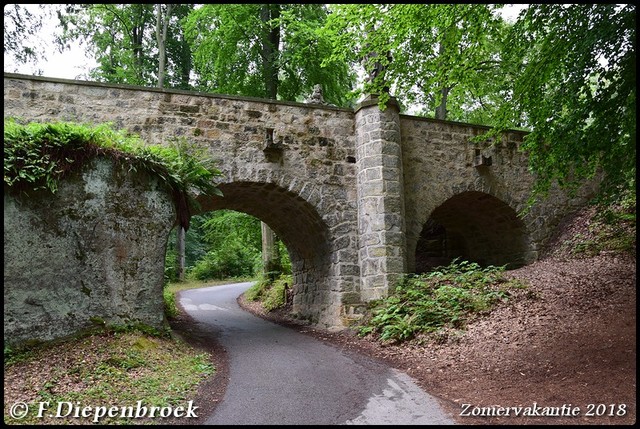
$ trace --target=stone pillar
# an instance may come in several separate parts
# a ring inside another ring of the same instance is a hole
[[[400,276],[406,272],[406,244],[401,141],[398,104],[393,98],[389,101],[385,110],[381,111],[378,106],[378,99],[371,96],[359,104],[356,110],[356,150],[358,213],[359,259],[361,270],[361,299],[365,302],[384,297]]]

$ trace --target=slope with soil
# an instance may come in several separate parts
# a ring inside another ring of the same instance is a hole
[[[267,318],[290,326],[341,347],[358,350],[384,360],[413,377],[425,390],[441,399],[444,406],[460,424],[634,424],[636,419],[636,255],[627,253],[601,252],[595,256],[583,257],[573,256],[565,244],[576,237],[589,237],[594,208],[582,211],[560,229],[555,245],[546,257],[530,265],[506,273],[528,284],[526,296],[501,306],[487,316],[469,324],[464,332],[453,332],[442,341],[420,338],[398,345],[382,345],[371,338],[360,338],[350,331],[332,333],[297,324],[282,312],[264,313],[256,303],[248,303],[242,297],[238,300],[246,309]],[[520,416],[513,415],[517,407],[523,407]],[[504,414],[481,417],[477,413]],[[558,416],[539,416],[543,413],[562,414]],[[510,416],[505,416],[505,408],[510,408]]]

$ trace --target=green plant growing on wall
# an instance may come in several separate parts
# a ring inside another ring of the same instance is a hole
[[[108,123],[93,126],[66,122],[21,124],[13,119],[4,119],[4,186],[11,192],[19,193],[34,190],[48,190],[55,193],[62,179],[81,168],[84,163],[96,157],[110,158],[117,164],[126,166],[131,171],[146,171],[160,179],[172,194],[177,208],[178,223],[188,230],[190,215],[190,206],[196,202],[192,196],[196,193],[221,195],[214,179],[220,175],[213,159],[201,148],[196,147],[183,139],[175,139],[169,146],[146,145],[139,137],[124,130],[116,130]]]

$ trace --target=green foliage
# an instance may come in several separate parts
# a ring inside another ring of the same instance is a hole
[[[176,302],[175,294],[166,284],[163,288],[163,294],[164,310],[165,314],[168,319],[173,319],[178,316],[179,312]]]
[[[375,303],[359,330],[360,335],[373,333],[379,335],[380,341],[402,341],[410,339],[419,333],[435,333],[444,328],[460,329],[475,316],[489,312],[497,303],[508,300],[510,296],[510,289],[523,287],[518,282],[506,282],[503,276],[504,268],[491,266],[482,269],[477,263],[454,260],[449,266],[439,267],[433,272],[419,276],[410,275],[402,278],[398,283],[394,291],[385,299]]]
[[[287,300],[287,290],[292,286],[292,277],[288,275],[281,275],[271,286],[266,293],[262,302],[263,308],[267,311],[271,311],[275,309],[285,307]]]
[[[170,282],[174,282],[178,281],[178,273],[179,267],[178,254],[175,243],[175,227],[170,235],[165,255],[164,278],[165,285]]]
[[[4,363],[5,367],[18,363],[28,361],[32,357],[33,353],[33,349],[39,345],[27,346],[15,348],[10,345],[5,343],[4,348]]]
[[[497,85],[504,79],[500,69],[499,48],[503,26],[502,22],[493,12],[496,6],[487,4],[431,4],[346,4],[332,5],[323,33],[332,43],[333,51],[324,61],[346,61],[355,66],[361,65],[368,76],[379,63],[385,70],[356,90],[356,94],[379,94],[384,108],[385,96],[389,89],[401,104],[417,104],[425,106],[424,114],[441,119],[471,119],[463,116],[464,111],[494,111],[495,98],[499,97]],[[491,118],[486,113],[478,118]]]
[[[223,279],[237,277],[250,277],[254,275],[256,267],[260,262],[260,254],[256,253],[236,242],[232,241],[228,241],[221,246],[211,250],[189,270],[188,277],[201,280],[212,279]]]
[[[5,415],[5,423],[36,424],[91,424],[93,415],[87,418],[69,416],[67,420],[54,417],[55,413],[45,413],[38,418],[38,403],[49,402],[53,411],[57,403],[68,402],[85,406],[104,406],[105,402],[117,398],[119,406],[135,406],[139,400],[146,406],[167,407],[183,406],[196,394],[198,384],[216,371],[208,354],[196,351],[183,343],[167,337],[150,336],[139,331],[105,333],[33,349],[9,363],[5,360],[5,377],[10,376],[15,379],[29,367],[41,368],[41,372],[34,379],[37,385],[20,392],[23,397],[11,397],[12,402],[27,399],[30,411],[23,419],[17,420]],[[128,418],[119,415],[114,417],[103,416],[99,424],[127,424],[156,423],[153,419]]]
[[[209,218],[217,212],[192,216],[190,220],[190,227],[185,233],[185,268],[187,271],[194,266],[196,262],[204,257],[208,251],[210,247],[206,240],[205,236],[207,231],[204,225]],[[179,264],[177,245],[177,227],[170,232],[165,259],[165,280],[169,282],[174,282],[178,281]]]
[[[108,124],[93,126],[65,122],[47,123],[38,123],[34,122],[24,125],[10,119],[4,119],[4,183],[10,187],[26,184],[32,189],[47,189],[54,193],[57,189],[59,180],[71,171],[77,169],[85,160],[98,155],[107,156],[127,165],[130,170],[145,169],[157,175],[172,189],[180,191],[196,190],[206,193],[212,192],[218,194],[213,179],[220,174],[214,167],[214,162],[201,151],[182,140],[177,140],[170,146],[145,145],[138,136],[115,130]]]
[[[114,130],[110,123],[93,126],[65,122],[20,124],[12,119],[5,119],[4,124],[4,185],[16,191],[46,189],[52,192],[57,190],[59,181],[73,171],[77,171],[87,161],[97,156],[109,157],[117,164],[126,166],[129,171],[144,170],[159,178],[172,192],[176,202],[180,224],[189,226],[188,204],[193,203],[192,194],[196,192],[221,195],[213,180],[220,175],[215,162],[203,149],[178,138],[168,146],[145,145],[138,136],[130,134],[123,130]]]
[[[270,276],[265,274],[251,287],[244,294],[245,298],[250,301],[260,301],[263,307],[267,311],[271,311],[275,309],[284,307],[287,302],[287,291],[292,287],[292,275],[280,274],[276,279],[272,279]]]
[[[244,213],[228,210],[219,210],[196,217],[195,227],[188,232],[186,243],[186,247],[188,274],[190,278],[203,280],[245,277],[252,277],[263,270],[261,254],[262,249],[260,220]],[[286,274],[291,274],[291,264],[287,250],[282,241],[276,240],[278,245],[281,271]],[[175,241],[171,236],[168,250],[166,273],[170,274],[175,272],[175,259],[174,255]],[[189,259],[191,246],[200,250]],[[194,229],[193,234],[188,234]]]
[[[256,218],[247,214],[230,210],[219,210],[192,217],[191,226],[186,235],[185,246],[185,262],[188,278],[203,280],[233,278],[252,278],[263,270],[261,254],[262,250],[260,221]],[[177,257],[175,231],[170,234],[165,261],[165,281],[177,282]],[[281,267],[284,274],[291,274],[291,263],[286,248],[281,241],[277,240]]]
[[[206,4],[194,11],[182,21],[187,39],[193,51],[193,63],[197,78],[196,89],[227,94],[296,101],[312,93],[314,84],[321,84],[326,102],[345,107],[349,101],[346,97],[354,78],[344,62],[325,60],[331,46],[318,30],[326,18],[325,6],[320,4]]]
[[[68,4],[57,13],[62,31],[56,41],[59,48],[64,51],[72,41],[79,41],[86,46],[88,56],[96,59],[98,66],[89,73],[91,79],[105,82],[149,86],[158,86],[158,45],[156,37],[157,15],[156,4]],[[185,4],[176,4],[167,9],[167,5],[160,6],[163,20],[169,10],[166,44],[165,86],[184,89],[190,89],[189,80],[191,69],[191,54],[189,46],[184,39],[179,21],[193,10],[193,5]]]
[[[278,253],[280,258],[280,262],[279,267],[281,269],[281,273],[286,275],[287,274],[292,274],[292,269],[290,257],[287,249],[282,240],[278,240],[277,243],[279,249]]]
[[[40,59],[45,57],[45,50],[42,44],[37,41],[29,41],[40,32],[42,27],[43,17],[33,13],[25,5],[15,4],[5,4],[3,8],[4,18],[4,50],[5,56],[9,53],[17,64],[35,63]],[[41,11],[44,5],[39,5]]]
[[[247,300],[252,301],[257,301],[262,299],[265,295],[272,283],[272,280],[268,276],[264,275],[246,291],[244,295]]]
[[[507,38],[513,42],[506,45],[505,60],[514,67],[508,96],[499,113],[500,122],[505,126],[519,125],[530,127],[532,131],[525,139],[522,149],[528,152],[532,169],[538,177],[534,197],[544,196],[555,181],[571,191],[591,178],[603,174],[602,195],[614,197],[627,188],[635,193],[636,179],[636,4],[606,4],[531,4],[519,18]]]
[[[231,241],[235,241],[254,252],[261,252],[261,230],[260,221],[256,218],[247,214],[231,210],[219,210],[209,214],[202,224],[202,229],[206,242],[213,247],[223,246],[225,242]]]
[[[197,231],[199,236],[193,238],[200,240],[202,247],[209,250],[202,253],[188,270],[189,277],[196,279],[218,279],[244,277],[253,277],[261,265],[261,244],[260,221],[250,215],[230,210],[219,210],[202,216]]]

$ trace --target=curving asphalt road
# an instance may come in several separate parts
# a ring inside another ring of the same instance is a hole
[[[241,309],[235,299],[253,283],[234,284],[182,291],[179,295],[180,305],[204,328],[217,333],[220,343],[226,348],[230,362],[228,386],[222,401],[207,420],[205,424],[220,425],[251,424],[306,425],[368,424],[426,425],[455,424],[442,409],[436,399],[423,391],[405,374],[370,358],[353,352],[346,352],[289,328],[261,319]]]

